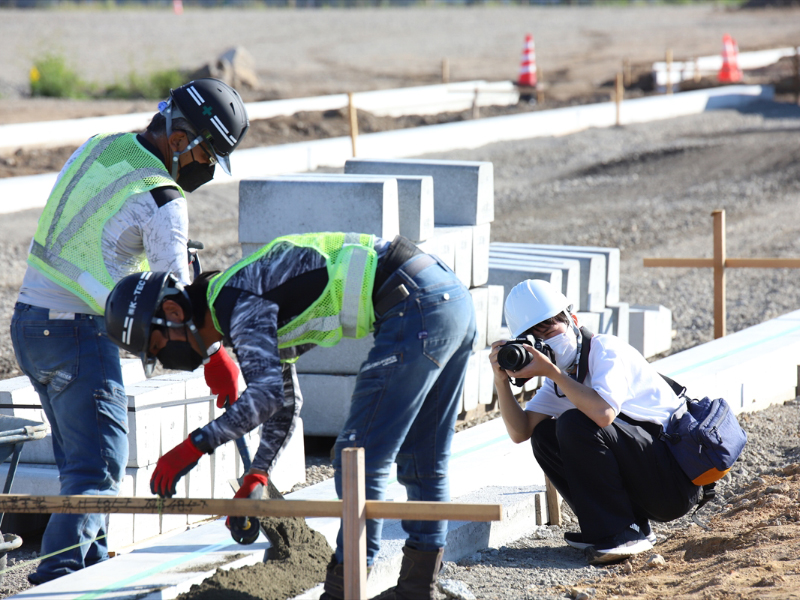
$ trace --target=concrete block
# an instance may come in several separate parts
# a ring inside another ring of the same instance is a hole
[[[479,402],[479,369],[478,354],[473,352],[470,356],[468,360],[467,370],[464,379],[462,399],[462,411],[466,412],[477,407]]]
[[[385,178],[376,178],[372,180],[356,180],[336,176],[313,178],[288,175],[241,180],[239,188],[239,243],[254,243],[263,245],[282,235],[323,231],[342,231],[374,234],[390,240],[399,233],[398,187],[395,179]]]
[[[435,234],[442,234],[451,236],[455,249],[454,272],[466,287],[470,287],[472,279],[472,257],[473,259],[472,244],[473,232],[472,227],[460,226],[458,227],[435,227]]]
[[[671,310],[661,305],[630,305],[629,310],[629,343],[647,359],[670,349],[672,340],[671,333],[672,329]]]
[[[428,176],[372,175],[354,174],[298,173],[290,176],[314,179],[344,178],[354,181],[371,181],[389,179],[395,180],[398,189],[399,225],[399,233],[414,242],[424,241],[433,235],[434,221],[433,177]]]
[[[580,261],[580,306],[577,310],[593,312],[601,310],[605,307],[606,299],[606,262],[605,255],[600,253],[579,252],[566,248],[538,249],[522,245],[518,248],[510,249],[502,249],[490,243],[490,263],[496,252],[522,254],[526,256],[549,257],[553,258],[574,259]]]
[[[184,477],[187,497],[196,498],[210,498],[212,494],[213,477],[211,455],[203,455],[195,467]],[[212,400],[206,399],[186,405],[186,430],[189,434],[196,429],[207,425],[211,419],[211,412]]]
[[[562,289],[562,269],[535,266],[495,264],[490,263],[488,284],[493,285],[498,285],[504,287],[504,294],[503,303],[505,302],[505,298],[512,288],[519,283],[527,279],[541,279],[549,282],[558,289]]]
[[[299,383],[304,397],[304,402],[300,415],[303,420],[306,435],[327,436],[337,436],[343,428],[349,412],[351,399],[355,386],[356,376],[352,375],[345,376],[314,374],[298,374]]]
[[[160,382],[156,380],[147,380],[128,387],[126,391],[128,397],[129,453],[128,467],[144,467],[156,462],[160,456],[161,446],[160,440],[161,434],[161,407],[165,404],[174,404],[185,400],[185,386],[177,382]]]
[[[147,379],[140,359],[121,359],[122,374],[123,382],[125,386],[131,385]]]
[[[27,376],[20,376],[0,381],[0,408],[9,409],[35,406],[40,408],[41,404],[40,399]]]
[[[473,350],[477,351],[487,346],[488,313],[489,291],[488,287],[483,286],[470,289],[476,318],[477,336],[476,340],[473,346]]]
[[[557,268],[562,270],[562,278],[561,291],[571,302],[575,311],[583,309],[585,299],[581,293],[581,266],[578,260],[540,256],[532,256],[490,251],[489,262],[490,269],[494,266],[504,265],[509,266],[521,265],[528,267],[538,267]],[[506,289],[509,293],[513,286]]]
[[[589,246],[568,246],[544,244],[502,243],[497,242],[495,246],[505,248],[525,246],[537,249],[558,250],[570,252],[589,253],[599,253],[605,255],[606,265],[606,305],[619,303],[620,258],[620,248]]]
[[[477,225],[491,222],[494,218],[493,164],[490,162],[409,159],[353,159],[345,161],[345,173],[365,173],[414,176],[429,175],[433,177],[435,223],[443,225]]]
[[[368,354],[374,343],[374,334],[369,334],[363,338],[357,339],[344,338],[335,347],[327,347],[317,346],[302,355],[296,363],[297,373],[333,374],[340,375],[354,375],[358,373],[361,365],[367,358]]]
[[[490,348],[484,348],[477,353],[478,357],[479,385],[478,400],[479,404],[487,405],[492,404],[494,392],[494,374],[489,357],[490,352]]]
[[[185,391],[185,398],[197,398],[211,395],[210,390],[205,382],[204,373],[204,367],[201,366],[194,371],[189,372],[185,371],[179,371],[167,373],[150,379],[155,382],[166,381],[183,384]]]
[[[504,309],[505,288],[501,285],[487,285],[488,292],[487,315],[487,344],[490,345],[501,338],[501,330],[503,321]]]
[[[596,333],[608,334],[609,335],[614,335],[615,327],[616,324],[613,318],[614,312],[612,309],[607,307],[601,311],[594,314],[598,314],[598,328]]]
[[[473,233],[472,248],[472,279],[471,286],[476,287],[481,286],[486,284],[488,280],[490,236],[491,226],[490,222],[485,224],[477,225],[472,228]]]
[[[133,514],[133,543],[137,543],[156,536],[161,533],[161,520],[159,514]],[[155,465],[151,465],[147,467],[125,470],[132,475],[133,483],[133,495],[136,497],[153,497],[150,487],[150,480],[155,469]]]
[[[417,244],[419,248],[425,252],[439,257],[448,267],[455,272],[456,264],[456,247],[457,241],[455,237],[451,232],[443,231],[435,227],[433,236],[424,242]]]
[[[107,524],[107,541],[109,551],[118,552],[123,548],[134,543],[134,514],[130,513],[115,513],[108,515]],[[130,497],[134,496],[134,480],[131,468],[127,470],[120,485],[119,496],[126,497]]]
[[[599,332],[601,319],[600,313],[596,312],[576,312],[580,325],[585,327],[594,333]]]
[[[629,308],[629,304],[624,302],[618,302],[613,304],[609,304],[608,307],[612,312],[611,320],[613,324],[614,335],[626,342],[629,342],[629,327],[630,321]]]

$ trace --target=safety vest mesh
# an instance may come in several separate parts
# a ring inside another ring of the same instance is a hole
[[[107,220],[119,210],[128,197],[167,185],[177,187],[161,161],[138,142],[134,133],[98,135],[88,141],[80,155],[72,162],[51,193],[38,223],[28,263],[55,282],[77,295],[100,314],[104,313],[106,297],[116,283],[106,268],[101,246],[103,230]],[[136,271],[150,270],[144,253]]]
[[[374,236],[366,234],[340,233],[313,233],[285,236],[276,239],[250,256],[246,257],[210,281],[207,294],[208,304],[216,329],[221,332],[214,307],[214,302],[227,281],[240,270],[263,257],[279,244],[288,244],[298,247],[312,248],[324,256],[327,264],[328,282],[321,295],[302,313],[278,329],[278,348],[284,348],[305,344],[316,344],[322,346],[334,346],[342,337],[361,338],[372,332],[375,319],[372,298],[378,259],[374,246]]]

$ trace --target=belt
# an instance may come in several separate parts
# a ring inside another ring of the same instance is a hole
[[[378,271],[385,276],[381,279],[382,285],[378,287],[378,273],[376,273],[376,290],[373,294],[373,304],[376,317],[379,317],[411,294],[403,281],[393,286],[392,275],[413,256],[421,255],[403,270],[411,279],[427,267],[436,263],[436,259],[424,253],[415,246],[403,238],[407,242],[413,246],[414,251],[402,258],[404,253],[400,252],[391,253],[391,246],[385,257],[384,265],[379,263]],[[396,237],[392,244],[398,241]]]

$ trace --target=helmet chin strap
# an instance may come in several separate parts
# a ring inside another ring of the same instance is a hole
[[[192,140],[182,152],[173,151],[172,156],[171,175],[173,179],[177,179],[179,168],[179,157],[183,154],[189,152],[203,141],[203,137],[201,135],[197,135],[197,137]],[[167,138],[169,138],[173,132],[172,126],[173,112],[174,110],[171,97],[166,103],[166,105],[162,111],[166,119],[166,128]],[[182,116],[182,115],[179,111],[179,115]]]
[[[187,322],[179,323],[172,322],[160,317],[155,317],[152,321],[153,324],[169,328],[177,329],[182,327],[189,330],[197,343],[197,345],[200,350],[199,354],[202,356],[203,364],[207,364],[210,358],[205,344],[198,330],[191,319]]]

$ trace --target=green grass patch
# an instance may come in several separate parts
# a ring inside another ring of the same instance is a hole
[[[65,59],[61,56],[53,54],[48,54],[35,61],[30,71],[31,96],[40,96],[64,98],[84,98],[88,96],[89,86],[80,79],[74,70],[68,66]]]
[[[131,71],[125,83],[117,83],[110,86],[103,93],[104,97],[124,99],[164,99],[168,97],[170,90],[188,82],[186,74],[176,69],[159,71],[148,75],[141,75]]]

